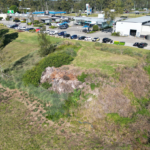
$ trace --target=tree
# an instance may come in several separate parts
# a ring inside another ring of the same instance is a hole
[[[40,31],[40,33],[38,33],[38,39],[40,50],[39,49],[39,54],[42,58],[43,57],[55,51],[55,45],[51,44],[51,42],[49,38],[46,33],[43,33],[44,28],[43,27]]]
[[[8,9],[13,10],[14,10],[15,13],[18,12],[18,9],[16,5],[13,5]]]
[[[126,10],[130,11],[133,7],[134,5],[133,0],[127,0],[124,2],[124,6]]]

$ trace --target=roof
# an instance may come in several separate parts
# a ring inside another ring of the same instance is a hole
[[[88,21],[101,23],[102,22],[106,22],[106,19],[102,18],[90,17],[74,17],[75,21],[76,20]]]
[[[127,22],[138,23],[143,23],[149,21],[150,21],[150,16],[142,16],[144,17],[133,18],[124,20],[123,22]]]

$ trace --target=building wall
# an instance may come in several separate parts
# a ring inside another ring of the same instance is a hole
[[[0,17],[4,17],[2,18],[5,19],[7,18],[7,14],[0,14]]]
[[[150,26],[142,26],[141,35],[150,35]]]
[[[142,25],[141,23],[136,23],[126,22],[122,22],[120,21],[116,23],[116,32],[120,32],[120,35],[125,36],[126,35],[130,35],[130,30],[137,30],[136,35],[136,36],[140,36],[141,35],[141,31]]]

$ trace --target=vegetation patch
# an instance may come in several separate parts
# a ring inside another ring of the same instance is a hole
[[[85,82],[85,78],[87,78],[88,74],[85,74],[84,72],[79,76],[78,75],[77,79],[82,82]]]

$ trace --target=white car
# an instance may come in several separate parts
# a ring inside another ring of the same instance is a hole
[[[91,37],[87,37],[86,36],[85,41],[89,41],[93,39]]]
[[[50,31],[49,35],[50,33],[50,35],[54,35],[58,33],[58,31],[54,30],[56,31]]]
[[[47,30],[43,32],[49,34],[50,32],[50,30]]]

